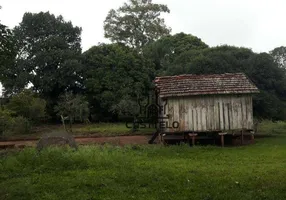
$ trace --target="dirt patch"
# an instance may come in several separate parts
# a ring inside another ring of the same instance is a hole
[[[136,144],[142,145],[144,144],[148,144],[148,140],[150,139],[150,136],[118,136],[114,137],[89,137],[91,138],[85,137],[79,137],[75,138],[75,141],[80,145],[95,144],[110,144],[122,146],[131,144],[135,145]],[[23,148],[28,146],[32,147],[37,145],[38,140],[21,140],[17,141],[13,140],[15,141],[4,141],[0,142],[0,149],[15,148]]]
[[[139,144],[143,145],[144,144],[148,144],[148,140],[150,139],[150,136],[118,136],[114,137],[107,137],[89,138],[77,138],[75,139],[78,144],[99,144],[104,144],[106,143],[118,145],[123,146],[121,145],[135,144]]]

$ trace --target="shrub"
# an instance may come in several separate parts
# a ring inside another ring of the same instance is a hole
[[[84,97],[79,95],[75,95],[71,93],[65,93],[64,95],[60,96],[60,98],[58,103],[59,104],[54,107],[55,112],[57,112],[57,115],[61,117],[64,125],[65,127],[65,120],[66,118],[69,122],[70,129],[71,131],[71,126],[74,121],[77,120],[83,122],[88,122],[89,110],[88,103],[84,98]]]
[[[0,109],[0,134],[3,135],[7,134],[7,130],[8,132],[13,126],[13,118],[11,116],[11,112],[7,110],[4,110]]]
[[[14,118],[13,119],[13,127],[11,127],[11,130],[12,134],[29,134],[31,131],[31,126],[29,120],[21,116],[19,116]]]
[[[4,110],[0,109],[0,135],[5,136],[9,135],[22,134],[29,134],[31,130],[31,128],[29,120],[21,116],[16,117],[12,117],[12,112],[6,109],[7,110]]]
[[[32,122],[36,122],[38,121],[45,116],[45,113],[46,101],[40,98],[35,97],[33,92],[29,90],[25,90],[20,93],[13,96],[10,101],[7,105],[7,108],[15,113],[16,116],[22,116],[28,119]]]

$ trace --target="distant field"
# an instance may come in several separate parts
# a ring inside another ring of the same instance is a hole
[[[73,135],[78,136],[108,136],[131,135],[150,135],[155,132],[155,128],[142,128],[135,132],[132,132],[130,128],[127,128],[125,123],[93,123],[89,124],[77,124],[73,125]],[[266,120],[259,124],[258,128],[258,132],[257,134],[265,136],[270,136],[277,135],[285,133],[286,126],[286,122],[278,122],[274,123]],[[64,131],[63,126],[59,124],[60,125],[44,125],[38,126],[33,128],[33,134],[24,135],[20,133],[16,135],[7,136],[6,138],[17,139],[39,138],[42,134],[51,132],[56,131]]]
[[[256,144],[247,146],[223,148],[211,146],[207,147],[171,146],[166,147],[158,145],[116,147],[112,146],[81,146],[77,152],[70,149],[56,148],[47,149],[38,155],[33,148],[28,148],[20,152],[11,152],[0,157],[0,200],[12,199],[80,199],[84,200],[93,199],[163,199],[203,199],[207,200],[214,199],[258,199],[286,199],[286,131],[284,123],[274,124],[270,122],[265,126],[269,130],[280,129],[275,136],[256,140]]]
[[[281,121],[275,122],[270,121],[266,120],[263,121],[263,122],[259,124],[257,133],[264,135],[268,135],[272,136],[279,135],[277,136],[281,135],[286,134],[286,122]]]
[[[149,135],[155,132],[155,128],[142,128],[137,130],[139,131],[133,132],[132,133],[131,128],[126,127],[126,123],[93,123],[89,124],[76,124],[72,126],[72,134],[75,136],[110,136],[131,135]],[[64,131],[63,126],[59,124],[60,125],[44,125],[38,126],[33,128],[32,133],[33,134],[28,134],[24,135],[22,134],[12,135],[5,137],[8,139],[21,139],[38,138],[42,136],[43,134],[56,131]]]
[[[107,136],[126,135],[132,135],[149,134],[154,132],[156,130],[153,128],[142,128],[137,130],[139,131],[133,132],[131,131],[130,124],[126,125],[125,123],[98,123],[96,124],[91,124],[80,127],[75,127],[74,131],[76,135],[77,134],[89,134],[96,133],[103,136]]]

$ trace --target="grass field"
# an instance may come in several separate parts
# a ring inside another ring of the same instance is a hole
[[[110,136],[131,135],[150,135],[155,132],[155,128],[139,128],[136,132],[132,132],[131,128],[126,127],[126,123],[91,123],[89,124],[76,124],[72,126],[72,134],[75,136],[99,136],[97,137],[106,136]],[[43,134],[47,133],[60,131],[64,131],[63,125],[59,124],[57,125],[44,125],[33,127],[32,132],[31,134],[21,134],[21,133],[14,135],[10,135],[3,137],[4,140],[15,139],[27,139],[40,138]]]
[[[47,149],[39,154],[32,148],[28,148],[20,152],[11,152],[1,157],[0,162],[0,199],[79,199],[85,200],[92,199],[173,199],[203,199],[207,200],[216,199],[274,199],[286,199],[286,130],[285,123],[276,124],[267,122],[261,131],[268,130],[274,136],[257,140],[256,144],[247,146],[223,148],[211,146],[206,147],[170,146],[166,147],[158,145],[115,147],[111,146],[81,146],[77,152],[70,149],[56,148]]]
[[[75,127],[74,129],[74,133],[77,134],[97,134],[103,136],[107,136],[126,135],[135,135],[146,134],[150,134],[154,133],[155,129],[156,128],[139,128],[138,131],[134,132],[132,132],[131,128],[127,128],[131,126],[129,123],[126,127],[126,124],[124,123],[98,123],[94,124],[90,124],[85,126],[80,127]]]
[[[257,132],[262,135],[268,135],[273,136],[277,135],[277,136],[281,135],[286,134],[286,122],[278,121],[279,122],[274,122],[266,120],[263,121],[263,122],[259,124]]]
[[[110,136],[131,135],[151,135],[155,132],[155,128],[139,128],[137,132],[132,132],[130,128],[127,128],[125,123],[92,123],[88,124],[74,124],[72,130],[74,136],[99,136],[97,137],[106,136]],[[9,135],[3,138],[5,139],[23,139],[36,138],[40,138],[43,134],[56,131],[64,131],[62,124],[57,125],[43,125],[34,127],[31,134],[22,134],[20,133],[16,135]],[[259,126],[258,129],[258,133],[261,135],[270,135],[268,136],[278,135],[281,133],[283,133],[286,128],[286,122],[278,122],[274,123],[271,121],[264,120]]]

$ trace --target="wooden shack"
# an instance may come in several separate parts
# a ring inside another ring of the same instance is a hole
[[[225,74],[197,75],[188,74],[184,75],[157,77],[155,80],[156,89],[158,92],[158,104],[162,108],[160,114],[160,120],[165,122],[167,125],[161,128],[160,132],[165,134],[172,133],[189,133],[193,134],[206,133],[232,133],[235,131],[248,131],[253,130],[253,114],[252,95],[259,92],[258,88],[250,81],[244,73],[227,73]],[[175,122],[177,126],[172,126]]]

